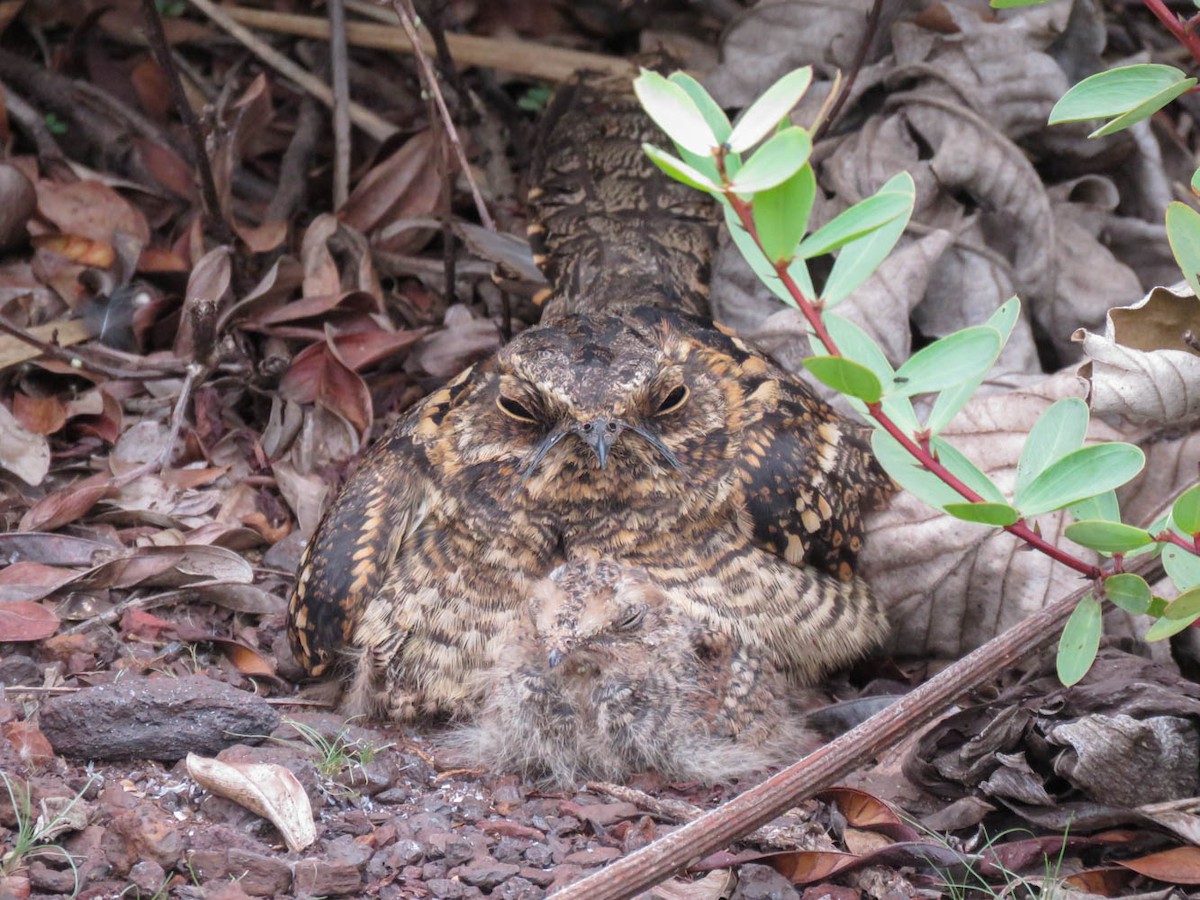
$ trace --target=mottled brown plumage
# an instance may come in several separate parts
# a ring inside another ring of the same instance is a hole
[[[604,558],[643,568],[683,615],[734,636],[754,656],[801,684],[868,651],[885,633],[884,615],[852,570],[862,535],[861,510],[883,496],[890,484],[870,456],[863,428],[844,421],[800,382],[690,310],[703,306],[713,218],[697,194],[664,183],[635,149],[648,127],[609,82],[584,82],[553,116],[552,136],[537,170],[543,181],[536,203],[556,289],[543,321],[414,407],[366,456],[308,545],[290,607],[290,633],[298,659],[315,675],[344,657],[352,670],[351,707],[396,718],[469,712],[479,703],[476,674],[496,664],[498,636],[519,616],[531,588],[566,561]],[[606,155],[577,145],[581,119],[611,137]],[[613,171],[595,172],[611,156]]]
[[[452,732],[446,744],[458,750],[467,764],[567,784],[583,779],[622,780],[639,771],[656,771],[670,778],[718,782],[800,758],[819,742],[804,727],[794,707],[788,683],[771,665],[762,662],[729,632],[690,621],[644,570],[605,561],[564,564],[533,587],[529,610],[504,632],[496,667],[482,674],[486,697],[475,724]]]

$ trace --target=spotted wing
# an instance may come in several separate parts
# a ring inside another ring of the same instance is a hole
[[[321,676],[337,658],[338,652],[349,645],[363,611],[385,585],[401,547],[439,501],[437,470],[426,449],[447,411],[455,405],[471,382],[472,368],[420,403],[370,450],[323,517],[304,554],[289,604],[288,629],[294,655],[310,675]]]

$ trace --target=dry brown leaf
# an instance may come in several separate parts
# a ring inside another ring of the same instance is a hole
[[[60,621],[53,611],[33,601],[21,600],[12,602],[0,602],[0,642],[25,642],[38,641],[51,636],[57,631]]]
[[[338,415],[351,424],[364,439],[373,421],[373,408],[370,392],[362,378],[343,362],[329,342],[311,345],[293,359],[291,366],[280,382],[279,389],[282,396],[299,403],[315,403]]]
[[[98,473],[45,496],[26,511],[18,526],[22,531],[51,531],[76,520],[112,491],[111,476]]]
[[[272,822],[279,831],[290,851],[299,852],[316,841],[316,831],[310,802],[302,786],[292,772],[280,765],[251,763],[231,764],[189,753],[186,759],[187,772],[199,785],[213,793],[231,800]]]
[[[119,231],[136,238],[141,245],[150,243],[150,230],[144,215],[113,189],[98,181],[84,180],[64,184],[40,178],[36,184],[39,212],[62,233],[111,244],[115,233]]]
[[[30,396],[20,391],[14,392],[12,411],[14,416],[24,428],[35,434],[50,435],[62,428],[67,419],[67,406],[55,395],[45,396]]]
[[[1151,878],[1173,884],[1200,884],[1200,847],[1178,847],[1132,860],[1117,860],[1117,864]]]
[[[731,869],[719,869],[708,873],[704,878],[694,881],[687,881],[677,878],[658,885],[648,891],[638,894],[634,900],[720,900],[730,895],[738,880]]]
[[[46,437],[26,429],[4,405],[0,403],[0,468],[4,468],[31,486],[39,485],[48,473],[50,461],[50,449]]]
[[[1182,336],[1188,330],[1200,335],[1200,302],[1184,284],[1173,288],[1157,287],[1132,306],[1110,310],[1103,336],[1080,331],[1074,336],[1089,359],[1080,372],[1091,381],[1091,404],[1095,414],[1121,417],[1132,423],[1157,428],[1192,428],[1200,421],[1200,356],[1183,343]]]
[[[415,135],[370,170],[358,183],[337,214],[339,219],[366,235],[398,219],[429,215],[439,208],[446,180],[439,172],[438,156],[440,151],[437,138],[431,128]],[[424,246],[435,229],[407,230],[403,237],[393,239],[383,249],[398,253],[414,252]]]
[[[27,601],[36,601],[48,596],[78,576],[79,570],[48,565],[30,560],[23,560],[11,564],[0,570],[0,602]]]

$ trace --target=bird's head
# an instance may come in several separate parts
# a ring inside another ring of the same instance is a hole
[[[640,644],[646,632],[657,630],[669,602],[665,593],[652,583],[644,570],[609,561],[593,562],[565,563],[533,587],[530,599],[530,609],[547,664],[552,669],[570,660]]]
[[[684,490],[716,492],[732,470],[740,439],[741,381],[729,375],[736,362],[716,348],[677,328],[668,315],[652,309],[621,316],[577,316],[525,332],[500,351],[478,388],[478,415],[486,418],[472,432],[489,436],[485,444],[474,441],[470,451],[478,461],[503,456],[532,495],[561,494],[566,484],[582,499],[613,498],[616,486],[635,485],[644,496],[662,499],[680,495]]]

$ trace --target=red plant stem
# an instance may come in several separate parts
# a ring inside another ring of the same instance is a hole
[[[928,448],[919,444],[903,431],[882,409],[880,403],[867,403],[868,414],[919,463],[970,502],[986,502],[984,498],[964,483],[944,466]],[[1102,570],[1051,544],[1043,538],[1023,520],[1003,528],[1044,554],[1094,580],[1100,580],[1104,575]],[[815,333],[831,356],[842,356],[823,323],[819,304],[807,297],[788,272],[786,264],[775,262],[774,266],[776,273]],[[751,204],[727,189],[725,195],[743,226],[759,248],[763,249],[753,218]]]
[[[1200,556],[1200,535],[1198,535],[1191,541],[1169,530],[1164,530],[1153,537],[1156,542],[1173,544],[1194,555]]]
[[[1184,22],[1177,15],[1167,8],[1164,0],[1143,0],[1144,5],[1159,19],[1168,30],[1188,51],[1196,62],[1200,65],[1200,36],[1192,28],[1192,21]]]

